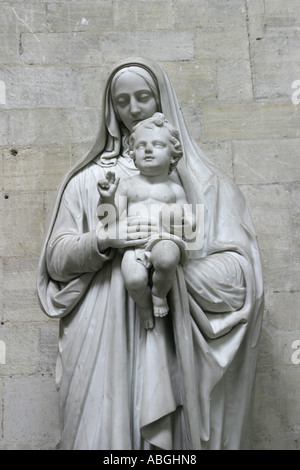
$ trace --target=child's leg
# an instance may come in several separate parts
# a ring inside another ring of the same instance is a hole
[[[136,256],[134,250],[127,250],[124,254],[121,267],[125,285],[130,295],[137,304],[140,316],[141,323],[146,329],[153,328],[152,301],[150,288],[148,284],[148,270],[143,264],[136,260]]]
[[[152,292],[153,311],[155,316],[165,316],[169,310],[166,297],[174,281],[177,266],[180,260],[180,250],[176,243],[170,240],[161,240],[153,246],[151,253],[151,259],[154,270],[152,281],[153,281]]]

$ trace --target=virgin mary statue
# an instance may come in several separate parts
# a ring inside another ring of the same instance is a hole
[[[60,185],[40,258],[37,287],[41,307],[48,316],[60,319],[59,351],[56,372],[56,378],[59,390],[62,427],[60,449],[81,450],[139,450],[164,449],[168,450],[235,449],[249,448],[250,438],[249,432],[255,373],[263,307],[263,288],[259,252],[255,232],[244,198],[235,184],[215,167],[190,137],[171,82],[160,66],[148,60],[133,58],[118,62],[109,73],[105,87],[99,132],[91,149],[67,174]],[[140,322],[136,305],[125,289],[120,267],[123,253],[133,238],[105,240],[99,234],[97,182],[104,178],[108,169],[121,179],[138,174],[128,150],[128,138],[134,125],[158,111],[179,130],[184,154],[172,176],[184,189],[190,204],[201,204],[204,209],[203,246],[189,251],[188,263],[178,266],[176,278],[168,297],[170,312],[166,317],[155,319],[154,329],[145,329]]]

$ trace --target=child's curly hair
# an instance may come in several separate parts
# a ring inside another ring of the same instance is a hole
[[[134,149],[134,145],[136,137],[135,134],[136,130],[141,127],[145,127],[153,130],[154,126],[161,127],[165,127],[169,131],[170,137],[169,141],[172,145],[171,150],[171,154],[176,160],[170,164],[169,175],[175,169],[179,160],[183,157],[183,152],[179,133],[177,129],[168,121],[167,121],[162,113],[157,112],[150,118],[144,120],[138,123],[134,128],[132,133],[129,138],[129,142],[130,156],[135,159]]]

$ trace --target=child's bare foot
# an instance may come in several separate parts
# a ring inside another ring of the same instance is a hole
[[[146,329],[152,329],[154,326],[154,321],[151,307],[145,308],[138,307],[140,319],[142,326]]]
[[[166,297],[162,298],[156,296],[152,294],[153,310],[154,316],[158,317],[162,317],[166,316],[169,310],[169,309]]]

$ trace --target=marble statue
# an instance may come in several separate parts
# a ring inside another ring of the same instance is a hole
[[[104,91],[100,128],[92,147],[64,178],[59,189],[40,257],[37,288],[41,307],[49,317],[60,318],[59,351],[56,372],[56,378],[59,390],[62,422],[61,449],[150,450],[245,449],[249,444],[249,429],[255,372],[263,309],[263,288],[259,251],[252,221],[243,196],[235,184],[215,167],[189,135],[173,86],[162,68],[149,60],[130,57],[115,64],[108,76]],[[143,218],[118,220],[118,236],[103,236],[103,225],[99,217],[99,181],[107,179],[120,185],[131,177],[138,179],[139,171],[130,155],[130,136],[135,125],[159,112],[179,131],[183,155],[170,175],[173,182],[180,186],[189,204],[204,206],[203,244],[187,252],[188,258],[185,263],[178,262],[167,298],[168,315],[153,318],[153,326],[146,328],[137,304],[126,288],[122,271],[123,254],[139,247],[143,249],[153,231],[153,225]]]
[[[155,113],[153,117],[140,122],[135,128],[129,139],[131,155],[138,170],[139,174],[123,180],[120,185],[113,172],[108,172],[105,180],[100,181],[98,185],[100,196],[100,220],[105,220],[105,210],[113,209],[116,217],[112,216],[110,223],[115,224],[116,218],[120,219],[124,213],[126,217],[137,218],[138,222],[137,230],[139,230],[140,219],[143,215],[146,224],[150,224],[153,232],[144,246],[133,247],[126,250],[123,256],[121,267],[126,288],[138,307],[141,322],[145,328],[154,328],[153,316],[162,317],[168,313],[169,309],[167,299],[167,295],[174,281],[178,263],[184,264],[187,258],[186,251],[186,242],[175,233],[170,224],[170,218],[164,217],[164,208],[168,206],[177,212],[174,218],[183,226],[187,217],[184,213],[184,207],[188,202],[182,186],[172,180],[169,175],[175,168],[182,155],[179,132],[164,118],[162,113]],[[149,273],[151,277],[151,289],[149,283]],[[116,204],[116,192],[119,198]],[[148,273],[151,267],[153,272]]]

